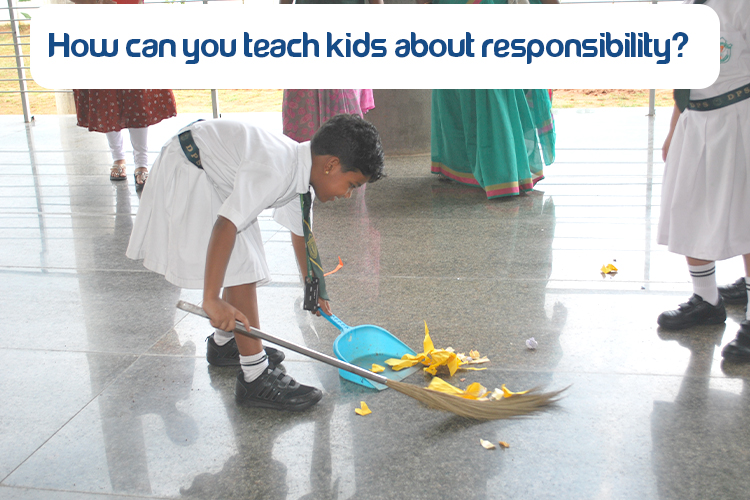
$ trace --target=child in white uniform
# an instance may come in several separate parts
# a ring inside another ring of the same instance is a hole
[[[231,335],[237,320],[247,327],[260,328],[255,287],[268,281],[269,277],[257,216],[265,209],[276,208],[275,219],[289,228],[300,269],[308,269],[300,197],[312,188],[321,202],[350,197],[352,190],[383,175],[383,152],[378,133],[372,125],[356,116],[337,115],[321,127],[310,142],[299,143],[289,138],[246,123],[228,120],[203,121],[192,124],[165,145],[155,162],[141,200],[127,252],[128,258],[143,259],[144,267],[164,275],[169,282],[184,288],[203,288],[203,307],[217,331],[208,338],[207,358],[211,364],[222,366],[240,366],[235,392],[238,403],[248,406],[293,410],[301,410],[316,404],[323,395],[318,389],[299,384],[275,366],[285,357],[280,351],[263,347],[261,340]],[[330,314],[328,301],[321,298],[318,306]]]
[[[715,261],[743,255],[745,260],[746,275],[750,273],[750,149],[750,4],[747,0],[708,0],[704,3],[718,14],[721,25],[721,71],[716,83],[705,89],[692,89],[685,103],[686,109],[681,112],[682,106],[675,105],[669,134],[663,148],[663,155],[666,162],[657,243],[668,245],[670,251],[686,256],[693,283],[694,293],[687,303],[681,304],[678,309],[662,313],[658,319],[659,326],[669,329],[679,329],[701,324],[719,324],[726,320],[726,311],[715,280]],[[737,339],[724,349],[724,356],[750,359],[750,315],[742,323]]]

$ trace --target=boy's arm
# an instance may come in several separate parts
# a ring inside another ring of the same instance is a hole
[[[292,243],[295,254],[303,280],[307,274],[307,255],[304,237],[296,235],[297,234],[291,233]],[[319,297],[319,306],[326,314],[330,315],[332,314],[329,302]],[[321,314],[317,313],[315,314],[319,315]]]
[[[666,161],[667,155],[670,147],[673,134],[676,127],[677,122],[681,114],[679,107],[675,104],[670,124],[669,132],[666,138],[662,148],[662,157],[663,161]]]
[[[231,221],[219,215],[214,225],[208,246],[205,269],[204,280],[203,308],[210,318],[211,325],[225,331],[232,331],[235,327],[235,321],[241,321],[250,332],[250,326],[247,317],[231,305],[220,298],[220,294],[223,284],[229,260],[236,240],[237,228]]]

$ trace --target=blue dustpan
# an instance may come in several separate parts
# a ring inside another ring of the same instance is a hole
[[[372,325],[362,325],[354,327],[350,327],[333,314],[329,316],[321,311],[322,315],[331,323],[342,332],[335,340],[333,346],[333,352],[337,359],[358,366],[370,371],[373,363],[386,366],[386,370],[378,375],[384,376],[389,379],[399,381],[420,369],[420,364],[395,372],[385,365],[384,361],[391,358],[399,359],[405,354],[417,355],[415,351],[385,329]],[[386,385],[366,379],[351,372],[339,369],[339,373],[342,378],[363,386],[380,390],[387,389]]]

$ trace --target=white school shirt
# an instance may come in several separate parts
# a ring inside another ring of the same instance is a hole
[[[704,5],[708,6],[716,12],[719,18],[721,27],[720,39],[717,43],[717,57],[721,57],[720,73],[716,81],[710,86],[704,89],[691,89],[690,98],[694,100],[707,99],[744,86],[750,83],[750,0],[708,0]],[[685,3],[693,3],[691,0]]]
[[[202,166],[223,201],[218,213],[232,222],[240,233],[256,220],[262,211],[271,208],[277,209],[274,218],[297,235],[303,235],[302,214],[299,195],[308,192],[312,160],[310,142],[299,143],[287,137],[244,122],[222,119],[198,122],[190,126],[194,140],[199,149]]]

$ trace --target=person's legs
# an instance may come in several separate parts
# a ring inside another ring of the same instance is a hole
[[[268,365],[261,340],[240,335],[235,335],[235,339],[239,353],[240,364],[246,381],[251,382],[264,372]],[[223,295],[225,300],[243,313],[247,317],[251,327],[258,328],[260,327],[257,305],[256,284],[252,283],[231,287],[225,287]]]
[[[298,411],[311,407],[322,398],[322,392],[314,387],[302,385],[275,366],[269,366],[261,340],[235,334],[242,369],[238,376],[235,386],[235,398],[238,403],[247,406]],[[225,300],[243,313],[247,317],[251,327],[260,328],[257,302],[256,287],[254,283],[225,288],[223,296]]]
[[[747,305],[750,293],[748,291],[748,286],[750,286],[750,254],[748,254],[743,256],[745,265],[745,276],[738,279],[733,283],[728,285],[722,286],[718,288],[720,294],[724,302],[728,304],[734,304]]]
[[[148,126],[141,128],[130,128],[129,131],[131,144],[134,152],[134,162],[135,166],[134,173],[135,182],[136,186],[144,186],[148,173]]]
[[[263,348],[261,341],[250,339],[241,335],[235,336],[233,332],[226,332],[216,328],[214,333],[207,338],[207,361],[213,366],[241,366],[240,357],[244,352],[239,347],[241,341],[246,347],[245,352],[254,352],[257,347],[253,342],[258,342],[264,350],[270,365],[277,366],[285,359],[285,353],[275,348],[267,347]],[[257,297],[255,293],[255,283],[238,287],[228,287],[224,289],[222,298],[243,312],[251,322],[251,326],[259,328],[259,321],[257,307]],[[245,340],[253,341],[250,345],[244,343]],[[248,286],[248,290],[243,289]],[[247,381],[251,379],[246,377]],[[252,312],[245,311],[252,310]]]
[[[726,345],[722,351],[722,356],[729,361],[744,362],[750,361],[750,306],[746,309],[745,320],[741,321],[740,328],[737,333],[736,338]],[[746,296],[750,299],[750,254],[743,255],[745,267]]]
[[[678,309],[666,311],[659,315],[657,322],[663,328],[675,330],[703,324],[720,324],[726,320],[726,311],[716,285],[715,262],[687,257],[687,261],[692,280],[694,293],[688,302],[679,305]]]
[[[113,131],[105,133],[113,160],[113,165],[111,169],[110,176],[110,180],[122,180],[126,178],[125,166],[126,162],[123,148],[122,131]]]
[[[686,257],[693,285],[693,290],[695,294],[700,296],[705,301],[715,306],[719,303],[720,299],[716,282],[715,271],[715,262]]]

